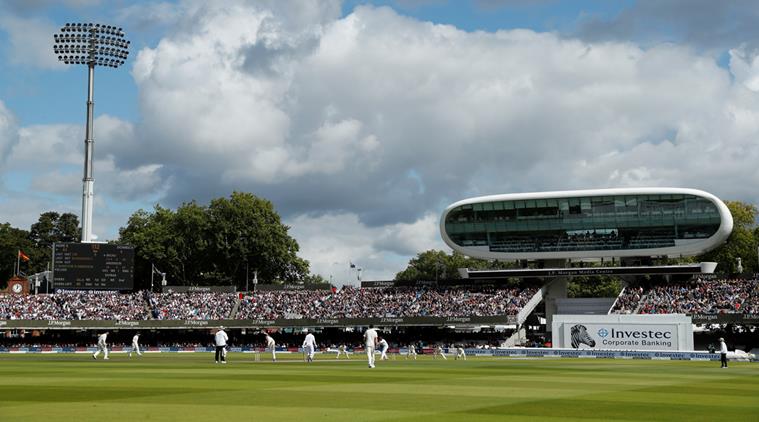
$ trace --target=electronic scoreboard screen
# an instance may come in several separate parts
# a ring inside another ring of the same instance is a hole
[[[53,289],[89,289],[112,290],[132,290],[133,284],[134,250],[133,246],[99,243],[55,243],[53,247]]]

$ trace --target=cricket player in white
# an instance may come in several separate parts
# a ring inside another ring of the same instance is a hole
[[[104,356],[104,360],[109,360],[106,340],[109,333],[107,332],[101,333],[98,338],[97,349],[92,358],[96,360],[98,355],[103,351]]]
[[[417,359],[417,355],[416,350],[414,345],[412,344],[413,345],[409,345],[407,353],[406,358],[407,359],[412,356],[415,361]]]
[[[387,351],[389,347],[388,343],[385,339],[380,337],[379,340],[378,344],[381,354],[380,359],[383,360],[388,360]]]
[[[460,346],[459,345],[456,349],[455,361],[456,360],[460,359],[467,360],[464,348]]]
[[[369,368],[375,368],[375,350],[377,343],[378,334],[371,324],[364,334],[365,346],[368,360],[368,364]]]
[[[310,363],[313,362],[315,353],[316,345],[315,338],[313,334],[309,332],[306,336],[303,345],[303,349],[306,356],[306,361]]]
[[[276,345],[275,340],[267,333],[265,333],[266,349],[272,352],[272,361],[276,363]]]
[[[218,331],[214,334],[215,350],[215,363],[219,363],[220,360],[222,364],[226,364],[226,354],[225,349],[227,345],[228,337],[226,333],[224,332],[223,327],[219,327]]]
[[[336,359],[339,359],[341,355],[343,355],[347,358],[345,359],[350,359],[349,355],[348,355],[346,346],[343,344],[341,344],[337,349],[337,355]]]
[[[438,355],[442,357],[445,360],[447,360],[447,358],[444,353],[442,346],[438,345],[435,350],[433,355],[433,359],[435,359]]]
[[[140,334],[139,333],[134,336],[133,335],[132,343],[132,347],[129,353],[128,352],[128,357],[132,358],[131,357],[133,352],[135,352],[138,356],[142,356],[142,354],[139,347],[139,338]]]

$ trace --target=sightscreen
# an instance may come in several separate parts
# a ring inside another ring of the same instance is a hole
[[[124,245],[93,243],[55,243],[53,249],[53,289],[88,289],[111,290],[132,290],[133,284],[134,250],[132,246]]]

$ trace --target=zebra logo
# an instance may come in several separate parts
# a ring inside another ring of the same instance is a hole
[[[591,347],[595,347],[595,341],[591,338],[587,332],[587,328],[583,325],[578,324],[571,327],[571,331],[572,347],[578,349],[580,344],[585,344]]]

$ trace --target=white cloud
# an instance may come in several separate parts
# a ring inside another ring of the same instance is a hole
[[[53,51],[53,35],[61,28],[46,19],[20,17],[5,13],[0,19],[0,28],[8,34],[10,49],[8,58],[11,63],[28,65],[48,69],[64,69],[64,65],[59,62]]]
[[[405,268],[409,258],[424,250],[433,249],[448,249],[440,239],[438,228],[438,216],[432,213],[425,215],[415,222],[407,224],[403,223],[389,225],[382,227],[369,227],[361,223],[355,214],[343,213],[313,217],[301,215],[285,222],[291,227],[290,234],[299,240],[301,250],[299,255],[310,261],[312,273],[321,275],[328,281],[332,275],[332,281],[338,285],[355,283],[358,274],[350,269],[350,262],[362,269],[362,280],[392,280],[397,272]]]
[[[285,218],[317,273],[338,275],[350,260],[362,261],[367,277],[387,278],[403,268],[409,256],[432,247],[441,248],[436,219],[447,204],[472,195],[530,191],[619,186],[678,186],[703,188],[725,198],[759,202],[754,187],[759,183],[757,138],[759,134],[759,65],[748,47],[734,46],[728,70],[719,66],[712,56],[675,43],[646,48],[631,42],[589,42],[526,30],[467,32],[398,15],[389,8],[358,7],[353,13],[340,18],[340,2],[267,2],[231,1],[219,2],[186,1],[166,13],[179,13],[161,42],[137,52],[132,74],[140,91],[141,118],[137,124],[102,115],[96,122],[96,194],[128,201],[161,196],[168,207],[193,199],[204,201],[241,189],[272,200]],[[81,165],[82,129],[66,125],[22,128],[20,141],[0,131],[0,144],[13,145],[13,163]],[[51,174],[66,178],[66,171]]]

